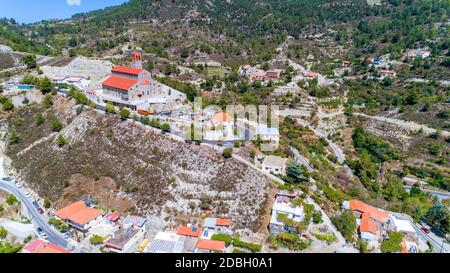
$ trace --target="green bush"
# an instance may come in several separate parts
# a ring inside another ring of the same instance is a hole
[[[22,248],[22,245],[12,245],[11,243],[7,242],[0,242],[0,253],[15,253],[19,252]]]
[[[90,239],[90,243],[93,245],[99,245],[103,243],[104,239],[104,238],[98,235],[93,235]]]
[[[65,146],[67,142],[65,138],[61,135],[58,135],[57,139],[56,141],[58,146],[61,147]]]
[[[55,117],[51,119],[50,123],[50,127],[51,131],[56,132],[58,132],[62,130],[63,126],[63,124]]]
[[[14,107],[14,106],[11,99],[7,99],[3,104],[3,111],[10,111],[15,108]]]
[[[169,124],[167,123],[165,123],[161,125],[161,130],[163,130],[165,132],[170,132],[171,128]]]
[[[233,238],[230,236],[226,234],[213,234],[211,238],[212,240],[216,240],[225,242],[225,245],[228,247],[232,242]]]
[[[125,120],[129,117],[131,113],[130,112],[127,108],[122,108],[121,110],[120,108],[119,114],[121,118],[121,119]]]
[[[45,119],[42,113],[38,113],[35,118],[35,123],[38,127],[39,126],[45,123]]]
[[[307,248],[311,245],[311,241],[309,241],[301,240],[299,236],[295,234],[281,233],[276,237],[276,242],[283,247],[287,248],[290,250],[303,250]]]
[[[15,195],[11,194],[10,194],[8,198],[6,199],[6,203],[10,206],[11,206],[19,202]]]
[[[223,155],[226,159],[227,158],[231,158],[233,153],[233,148],[226,148],[225,150],[224,148]]]
[[[385,240],[381,243],[381,251],[387,253],[391,253],[400,252],[402,247],[403,234],[399,232],[393,232],[389,233],[389,238]]]
[[[51,207],[51,203],[50,200],[46,199],[44,201],[44,208],[48,209],[49,208]]]
[[[8,234],[8,231],[4,228],[0,226],[0,239],[5,239]]]
[[[337,237],[333,234],[325,234],[317,233],[313,233],[313,234],[316,238],[320,240],[325,241],[328,243],[326,244],[330,244],[336,241],[337,239]]]
[[[10,144],[16,144],[20,142],[20,138],[16,132],[15,130],[11,130],[9,133],[8,138]]]
[[[354,240],[354,235],[356,231],[357,227],[356,226],[356,219],[352,211],[347,210],[336,216],[331,219],[333,224],[335,225],[337,229],[341,232],[345,239],[350,242]]]
[[[47,77],[41,79],[39,83],[39,88],[43,94],[44,94],[48,93],[52,91],[52,87],[53,87],[51,80]]]
[[[263,247],[259,244],[255,244],[241,241],[240,239],[236,238],[233,241],[233,246],[238,247],[244,248],[249,250],[254,253],[256,252],[260,252],[262,248]]]

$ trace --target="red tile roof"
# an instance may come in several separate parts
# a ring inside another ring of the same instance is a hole
[[[390,74],[394,74],[397,72],[393,70],[382,70],[381,73]]]
[[[216,223],[217,226],[230,226],[231,224],[231,219],[217,218]]]
[[[149,80],[145,79],[141,81],[141,84],[144,85],[148,85],[152,82]]]
[[[84,225],[95,219],[101,215],[102,215],[102,211],[97,209],[92,208],[88,208],[83,201],[79,201],[74,203],[55,212],[55,215],[63,219],[67,219],[80,225]]]
[[[349,207],[351,210],[358,211],[364,214],[362,216],[363,218],[368,217],[369,217],[381,223],[385,222],[389,219],[389,215],[383,211],[377,208],[371,206],[359,200],[350,200],[349,203]]]
[[[72,253],[68,250],[53,244],[51,244],[42,240],[37,240],[30,243],[26,246],[23,249],[31,253]]]
[[[143,69],[127,67],[123,66],[115,66],[111,71],[113,72],[126,74],[135,75],[139,75],[143,70]]]
[[[107,215],[107,219],[114,222],[118,221],[120,217],[120,215],[116,213],[112,213]]]
[[[312,71],[310,71],[307,73],[307,77],[315,78],[317,75],[317,73]]]
[[[187,236],[194,237],[200,237],[201,233],[202,233],[202,229],[200,228],[189,227],[183,226],[179,226],[177,229],[177,235]]]
[[[123,78],[115,76],[111,76],[105,80],[102,84],[104,86],[115,88],[122,90],[127,91],[136,84],[138,83],[138,81],[131,79]]]
[[[213,240],[199,239],[196,246],[197,249],[205,250],[216,251],[224,252],[225,248],[225,242],[221,241]]]
[[[52,244],[46,244],[46,245],[35,250],[33,253],[42,253],[40,254],[46,253],[50,254],[65,253],[71,253],[70,251],[56,245]]]
[[[366,217],[361,220],[361,223],[359,228],[360,230],[360,232],[367,232],[371,233],[375,235],[377,234],[377,230],[376,223],[370,218]]]
[[[232,119],[230,115],[224,112],[222,112],[215,114],[211,119],[211,121],[214,123],[219,123],[228,122],[232,121]]]

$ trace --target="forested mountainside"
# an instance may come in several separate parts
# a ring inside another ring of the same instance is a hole
[[[2,20],[3,29],[0,33],[0,40],[18,50],[41,54],[51,54],[51,50],[42,44],[47,44],[58,50],[65,48],[74,48],[94,43],[98,54],[128,39],[123,36],[128,30],[128,25],[153,20],[161,26],[169,33],[174,29],[184,28],[193,31],[200,31],[210,35],[217,34],[223,35],[237,44],[248,45],[262,41],[278,44],[288,35],[295,37],[305,35],[305,31],[313,26],[318,28],[329,27],[337,31],[337,39],[352,39],[356,48],[362,51],[374,51],[388,47],[392,48],[411,47],[417,42],[436,37],[439,33],[432,29],[434,24],[447,21],[450,2],[443,0],[434,1],[400,0],[377,1],[357,0],[261,0],[257,1],[237,0],[228,1],[216,0],[209,1],[197,0],[131,0],[125,4],[87,13],[74,15],[71,20],[59,21],[46,21],[31,25],[17,25],[12,21]],[[140,32],[151,34],[153,27],[140,29]],[[114,38],[107,34],[111,31],[115,34]],[[167,43],[160,50],[167,48]],[[31,42],[24,38],[29,37]],[[381,5],[372,4],[377,2]]]

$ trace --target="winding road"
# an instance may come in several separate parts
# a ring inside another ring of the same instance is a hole
[[[329,145],[329,146],[333,151],[336,156],[339,163],[343,165],[345,171],[349,177],[353,177],[353,173],[351,169],[347,166],[349,165],[344,164],[345,160],[345,156],[341,149],[338,146],[328,139],[326,135],[322,132],[318,130],[313,128],[302,120],[297,118],[297,122],[302,125],[307,127],[309,129],[317,136],[326,140]]]
[[[68,248],[69,242],[63,238],[61,233],[56,230],[48,223],[48,219],[45,215],[41,215],[37,210],[32,203],[32,200],[26,197],[24,193],[15,185],[13,181],[8,182],[0,178],[0,189],[15,195],[22,203],[26,207],[32,222],[34,224],[35,228],[40,227],[44,230],[48,237],[46,240],[56,245],[60,246],[64,248]]]
[[[295,160],[302,165],[307,168],[308,172],[314,172],[315,170],[310,164],[308,160],[301,155],[297,149],[291,146],[289,147],[294,156]]]

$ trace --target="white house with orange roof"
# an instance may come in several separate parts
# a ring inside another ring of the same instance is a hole
[[[231,219],[225,218],[205,218],[203,225],[203,229],[202,236],[203,239],[207,238],[210,239],[212,235],[218,233],[231,235],[233,233],[231,229]]]
[[[87,207],[83,201],[78,201],[67,206],[55,212],[54,215],[64,221],[69,225],[76,229],[77,229],[83,232],[87,232],[90,228],[100,223],[103,217],[103,212],[98,209]]]
[[[219,252],[221,253],[225,252],[226,246],[225,247],[225,242],[216,240],[200,239],[197,243],[195,250],[195,253],[215,253]]]
[[[208,128],[205,132],[204,138],[207,140],[213,140],[217,141],[222,140],[234,140],[234,118],[229,115],[228,113],[224,112],[220,112],[211,116],[209,120],[209,131]]]
[[[390,215],[386,212],[382,210],[369,205],[359,200],[352,200],[348,201],[344,201],[342,208],[352,210],[357,218],[357,225],[359,226],[360,238],[368,242],[374,242],[379,241],[383,234],[383,230],[386,228],[390,221]]]

